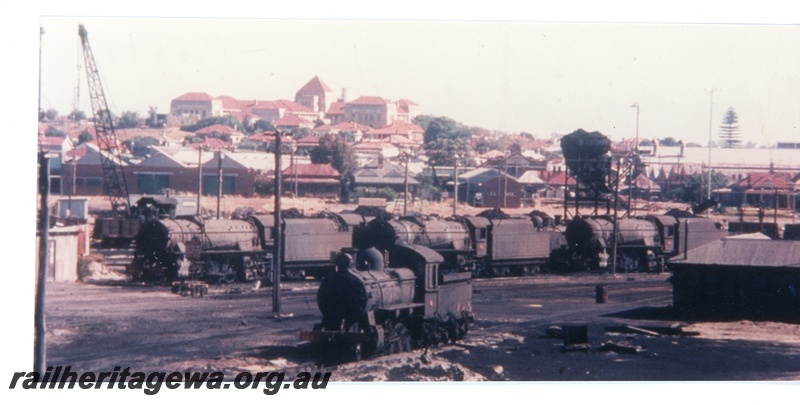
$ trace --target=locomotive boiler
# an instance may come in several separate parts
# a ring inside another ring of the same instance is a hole
[[[132,267],[135,278],[171,281],[188,278],[227,283],[257,277],[265,271],[266,259],[259,228],[251,220],[179,218],[180,219],[163,219],[142,224],[136,239],[136,250]]]
[[[413,347],[425,347],[458,340],[466,334],[473,319],[471,303],[472,291],[470,272],[443,273],[439,270],[445,258],[427,247],[415,245],[394,245],[384,252],[371,248],[355,251],[344,251],[336,257],[337,271],[322,280],[316,298],[323,319],[312,330],[301,333],[301,339],[318,344],[324,353],[348,354],[357,360],[364,356],[409,350]]]

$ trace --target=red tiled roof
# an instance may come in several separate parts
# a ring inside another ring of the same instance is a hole
[[[309,123],[310,122],[300,117],[293,114],[287,114],[282,117],[274,121],[273,124],[275,126],[294,127]]]
[[[344,113],[344,108],[346,104],[345,102],[334,102],[330,105],[329,109],[326,114],[331,115],[343,115]]]
[[[361,124],[351,121],[349,122],[343,122],[332,126],[331,129],[332,129],[344,132],[344,131],[357,132],[359,131],[364,132],[371,130],[372,128],[366,125]]]
[[[565,183],[566,172],[558,172],[549,174],[548,179],[547,177],[546,183],[551,186],[563,186]],[[574,185],[577,183],[573,177],[569,177],[567,181],[567,185]]]
[[[215,124],[198,130],[197,129],[196,134],[202,135],[206,135],[214,133],[226,135],[229,135],[235,132],[233,129],[225,125],[219,124]]]
[[[240,101],[240,106],[242,109],[250,111],[255,110],[275,110],[280,107],[273,101],[261,100],[248,100],[246,101]]]
[[[306,112],[313,113],[313,111],[306,107],[300,104],[293,101],[287,100],[275,100],[274,102],[278,107],[283,108],[291,112]]]
[[[174,100],[189,101],[209,101],[213,98],[206,93],[198,92],[189,92],[191,93],[185,93]]]
[[[191,146],[196,149],[198,148],[217,149],[226,149],[231,147],[231,144],[220,139],[216,138],[207,138],[204,142],[198,143],[193,143]]]
[[[786,189],[790,188],[789,183],[792,177],[789,173],[779,172],[774,173],[749,173],[748,176],[732,185],[731,188],[742,189]]]
[[[329,87],[316,76],[315,76],[297,92],[298,94],[303,93],[313,93],[332,92],[333,90]]]
[[[240,106],[240,101],[230,96],[220,96],[215,98],[218,100],[222,101],[222,105],[224,109],[238,109],[242,106]]]
[[[382,150],[383,148],[384,142],[361,142],[363,143],[359,143],[352,145],[352,149],[357,150]]]
[[[348,104],[365,105],[384,105],[389,104],[387,100],[380,97],[374,96],[362,96],[348,103]]]
[[[410,123],[403,121],[394,121],[393,123],[387,126],[382,128],[369,131],[368,132],[369,135],[407,135],[413,133],[417,133],[421,134],[424,133],[424,130],[416,124]]]
[[[282,171],[282,175],[290,175],[295,176],[295,172],[298,177],[329,177],[338,179],[340,177],[340,173],[329,164],[295,164]]]
[[[320,137],[315,135],[310,135],[296,140],[297,145],[300,146],[307,146],[311,145],[315,146],[320,144],[319,143]]]
[[[63,137],[49,136],[51,137],[45,136],[40,136],[38,139],[39,146],[40,145],[57,146],[61,146],[67,139]]]

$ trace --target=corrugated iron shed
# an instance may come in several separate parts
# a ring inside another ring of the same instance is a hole
[[[739,266],[762,267],[791,268],[800,268],[800,241],[739,239],[733,238],[725,238],[686,252],[686,258],[679,256],[670,261],[676,264],[720,266]]]

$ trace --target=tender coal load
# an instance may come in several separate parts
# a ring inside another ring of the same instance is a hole
[[[581,184],[598,193],[606,193],[611,192],[606,183],[606,178],[610,170],[610,158],[608,154],[611,144],[610,139],[598,132],[587,132],[582,129],[579,129],[561,138],[561,147],[568,167]]]

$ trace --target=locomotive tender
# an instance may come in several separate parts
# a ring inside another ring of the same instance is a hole
[[[427,347],[459,340],[466,334],[473,319],[471,303],[472,289],[470,272],[443,272],[441,268],[445,258],[428,247],[416,245],[394,245],[382,253],[373,247],[359,251],[345,250],[336,257],[337,270],[321,281],[317,297],[318,306],[322,314],[322,321],[311,331],[301,332],[301,340],[317,343],[325,353],[339,355],[348,353],[357,361],[363,356],[407,351],[414,347]]]

